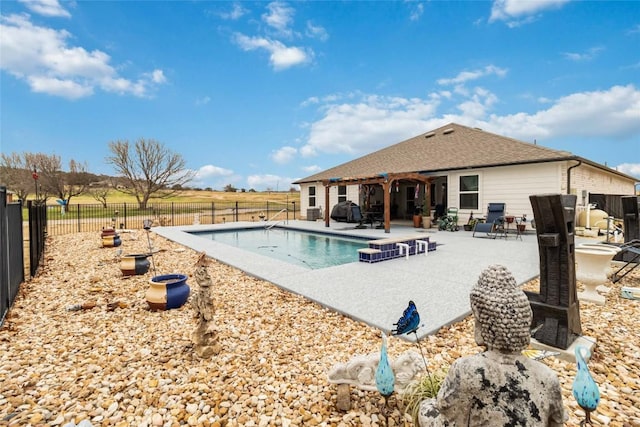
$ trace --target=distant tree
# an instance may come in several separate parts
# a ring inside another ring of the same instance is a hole
[[[109,193],[110,189],[109,187],[100,186],[96,186],[90,188],[88,192],[94,199],[102,204],[103,208],[107,209],[107,197]]]
[[[291,188],[290,186],[289,192],[292,193],[296,193],[300,191],[296,188],[292,186]]]
[[[237,188],[236,188],[231,184],[227,184],[224,188],[224,192],[237,192]]]
[[[248,190],[249,192],[254,193],[256,192],[256,190],[252,188]]]
[[[242,188],[240,189],[241,193],[245,193],[246,191],[246,189],[244,188]]]
[[[210,187],[207,187],[203,190],[211,192],[212,191],[214,190]]]
[[[112,155],[106,158],[107,163],[112,165],[125,183],[125,187],[119,189],[125,193],[135,196],[140,209],[145,209],[151,196],[163,198],[169,197],[178,191],[172,188],[176,185],[181,186],[191,180],[195,173],[186,169],[186,163],[180,154],[174,153],[161,143],[152,139],[139,139],[132,145],[127,141],[113,141],[108,144]]]
[[[91,176],[87,172],[86,164],[78,162],[72,159],[69,162],[69,171],[65,173],[62,169],[62,164],[60,156],[38,153],[33,156],[33,163],[36,165],[41,183],[45,196],[45,200],[51,195],[55,195],[67,205],[69,204],[72,197],[83,194],[87,191]]]
[[[9,154],[3,153],[0,156],[0,183],[5,186],[10,190],[25,204],[29,194],[35,190],[37,183],[34,181],[31,168],[32,164],[28,163],[28,153],[14,153]]]
[[[38,202],[44,202],[53,195],[68,203],[72,197],[82,194],[86,191],[89,182],[95,175],[89,174],[86,170],[86,166],[72,159],[69,162],[69,172],[62,171],[62,163],[59,156],[40,153],[23,152],[9,155],[3,154],[0,158],[0,173],[8,188],[15,192],[24,203],[30,193],[35,192]]]

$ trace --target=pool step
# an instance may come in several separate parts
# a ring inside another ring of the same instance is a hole
[[[425,254],[436,249],[436,242],[430,242],[428,237],[406,237],[402,238],[393,238],[373,240],[368,242],[369,248],[358,249],[360,262],[374,263],[396,258],[403,256],[407,258],[411,255],[421,254]]]

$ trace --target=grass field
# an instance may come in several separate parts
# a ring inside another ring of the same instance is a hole
[[[300,192],[232,192],[196,190],[184,190],[177,193],[168,198],[151,198],[149,203],[192,202],[267,202],[265,201],[274,202],[287,203],[295,202],[299,204],[300,196]],[[137,203],[135,197],[124,193],[118,190],[111,190],[107,196],[107,203]],[[92,204],[101,203],[88,194],[72,197],[71,204]],[[55,198],[48,199],[48,205],[57,205]]]

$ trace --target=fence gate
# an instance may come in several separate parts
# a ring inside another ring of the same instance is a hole
[[[9,308],[12,304],[18,292],[20,285],[24,280],[24,260],[22,218],[22,207],[21,203],[8,203],[7,195],[7,191],[5,187],[0,187],[0,325],[2,324]]]

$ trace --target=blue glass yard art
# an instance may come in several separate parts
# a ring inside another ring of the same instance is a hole
[[[379,392],[384,398],[384,408],[381,409],[381,414],[385,415],[387,419],[386,425],[388,425],[388,399],[393,393],[395,385],[395,376],[389,361],[387,351],[387,339],[385,333],[381,331],[382,341],[379,360],[375,375],[376,387]]]
[[[387,399],[394,391],[395,377],[388,358],[387,349],[387,339],[383,331],[382,334],[382,343],[380,353],[380,357],[375,376],[377,390]]]
[[[592,425],[590,414],[596,409],[599,403],[600,397],[599,389],[588,368],[585,358],[587,359],[592,355],[587,347],[577,346],[575,349],[577,371],[572,388],[573,395],[577,403],[585,412],[585,419],[579,425]]]

